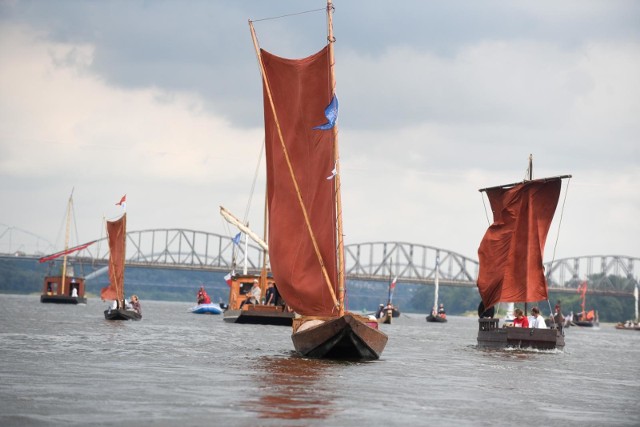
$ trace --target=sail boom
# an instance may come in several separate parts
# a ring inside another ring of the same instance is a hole
[[[565,179],[572,178],[572,175],[561,175],[557,176],[549,177],[532,180],[526,180],[513,183],[496,186],[483,188],[478,190],[480,192],[485,192],[490,190],[499,189],[507,189],[521,184],[528,183],[545,182],[560,179]]]
[[[247,226],[241,222],[241,221],[225,208],[222,206],[220,206],[220,213],[225,220],[231,224],[236,226],[240,231],[244,232],[248,236],[265,251],[268,251],[268,244]]]

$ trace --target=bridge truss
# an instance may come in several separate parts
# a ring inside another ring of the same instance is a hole
[[[235,244],[230,237],[213,233],[184,229],[155,229],[127,232],[126,264],[132,266],[141,266],[151,268],[197,269],[226,272],[243,270],[246,258],[247,271],[257,273],[262,266],[264,254],[261,248],[253,244]],[[345,273],[348,280],[388,281],[397,276],[399,282],[433,285],[436,275],[436,259],[439,266],[438,272],[440,284],[444,286],[474,287],[478,273],[478,261],[449,250],[426,245],[402,242],[370,242],[345,245]],[[600,255],[561,259],[545,263],[550,290],[573,292],[584,279],[589,281],[589,292],[607,294],[631,295],[638,282],[637,274],[640,270],[640,258],[610,255]],[[94,264],[106,264],[109,256],[109,249],[105,237],[79,253],[75,257]]]

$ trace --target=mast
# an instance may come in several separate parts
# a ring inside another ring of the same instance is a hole
[[[336,223],[337,245],[338,268],[339,314],[340,316],[344,315],[345,308],[344,307],[345,283],[344,274],[344,250],[343,231],[340,170],[339,157],[338,134],[338,124],[336,123],[332,130],[334,134],[334,162],[336,170],[336,174],[334,178],[336,199]],[[333,24],[332,15],[334,8],[332,0],[327,0],[328,41],[329,45],[330,75],[330,85],[332,96],[335,96],[335,73],[334,44],[335,40],[333,32]]]
[[[434,293],[434,297],[433,316],[437,315],[438,311],[438,305],[439,283],[439,255],[436,255],[436,263],[435,280]]]
[[[63,296],[65,293],[66,278],[67,264],[67,255],[69,239],[70,229],[70,223],[73,200],[72,200],[74,188],[69,198],[67,208],[66,224],[65,243],[64,248],[65,254],[63,258],[62,268],[61,287],[61,292]]]

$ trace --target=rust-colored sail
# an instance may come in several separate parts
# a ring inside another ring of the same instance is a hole
[[[329,52],[327,46],[314,55],[301,59],[285,59],[260,50],[265,76],[268,82],[277,120],[272,110],[268,90],[264,87],[265,136],[267,167],[267,191],[269,226],[269,252],[272,271],[279,291],[289,306],[297,313],[310,316],[327,316],[337,314],[337,307],[327,284],[327,275],[337,295],[336,226],[335,180],[329,179],[334,168],[334,133],[332,129],[326,130],[312,129],[328,121],[324,114],[333,97],[330,76]],[[316,252],[287,162],[278,131],[278,124],[301,195],[318,248]],[[322,264],[326,270],[326,277],[322,271]]]
[[[478,288],[484,305],[487,309],[499,302],[534,302],[548,299],[543,264],[544,247],[560,194],[561,178],[546,180],[538,180],[521,183],[509,188],[494,188],[486,190],[494,216],[494,222],[487,230],[478,250],[479,265]]]
[[[107,221],[107,230],[110,253],[109,264],[109,275],[110,285],[101,289],[101,298],[104,300],[111,300],[124,301],[124,276],[125,256],[126,234],[126,212],[122,217],[115,221]]]

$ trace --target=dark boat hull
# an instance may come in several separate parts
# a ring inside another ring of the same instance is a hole
[[[140,314],[133,310],[121,309],[108,309],[104,311],[104,315],[106,320],[139,320],[143,317]]]
[[[598,326],[598,323],[591,321],[574,321],[570,323],[574,326],[585,327],[591,327]]]
[[[428,314],[430,315],[426,316],[426,320],[427,322],[440,323],[446,323],[447,321],[447,319],[439,316],[433,316],[432,314]]]
[[[529,348],[545,350],[559,349],[563,349],[565,345],[564,336],[561,330],[555,329],[526,328],[510,327],[498,328],[499,319],[479,319],[479,328],[477,340],[478,344],[478,348],[492,348],[496,349],[505,348]]]
[[[40,300],[41,303],[45,303],[68,304],[87,304],[87,299],[83,297],[75,297],[63,295],[41,295]]]
[[[282,326],[291,326],[293,322],[294,314],[293,312],[286,312],[279,308],[272,306],[253,306],[245,310],[240,309],[236,310],[226,310],[223,314],[223,320],[228,323],[251,324],[271,325]]]
[[[306,329],[300,328],[292,334],[292,341],[297,352],[306,357],[315,358],[349,360],[374,360],[379,358],[386,345],[388,338],[386,334],[368,325],[362,320],[349,313],[341,317],[331,319]]]

